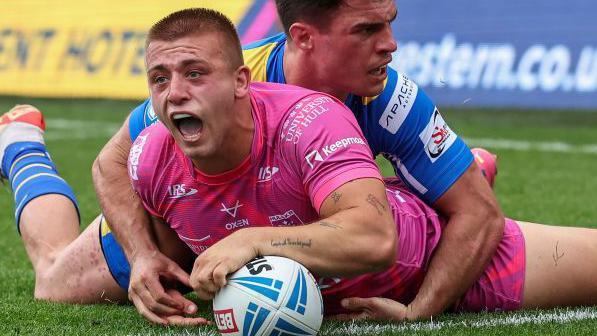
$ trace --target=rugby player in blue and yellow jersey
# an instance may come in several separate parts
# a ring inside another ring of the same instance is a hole
[[[276,0],[277,8],[286,33],[246,46],[244,52],[245,63],[251,68],[254,81],[266,81],[291,84],[330,94],[345,102],[354,113],[375,155],[381,154],[391,161],[397,176],[416,194],[448,219],[448,224],[429,266],[427,275],[416,298],[402,309],[407,319],[425,318],[442,312],[462,294],[480,274],[495,251],[504,227],[504,217],[490,188],[473,162],[473,156],[463,141],[448,126],[433,103],[417,85],[389,65],[397,45],[390,27],[398,12],[393,0]],[[93,168],[94,182],[104,214],[110,227],[103,225],[101,239],[110,270],[122,287],[128,289],[130,298],[143,315],[154,322],[167,323],[165,317],[193,312],[196,308],[180,296],[169,294],[160,283],[160,277],[177,278],[181,268],[159,251],[152,237],[152,229],[146,213],[130,186],[126,169],[126,162],[131,143],[144,128],[157,121],[149,99],[135,109],[119,131],[108,143],[97,158]],[[288,136],[300,137],[303,125],[294,125]],[[122,250],[115,243],[115,238],[121,243]]]

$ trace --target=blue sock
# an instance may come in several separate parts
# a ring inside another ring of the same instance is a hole
[[[48,194],[60,194],[65,196],[72,201],[79,216],[79,212],[77,202],[73,191],[66,181],[59,176],[55,166],[46,150],[44,144],[36,142],[18,142],[10,145],[6,148],[3,159],[1,163],[2,172],[8,177],[16,205],[15,214],[17,229],[20,235],[19,222],[22,211],[27,204],[32,200],[37,197]]]

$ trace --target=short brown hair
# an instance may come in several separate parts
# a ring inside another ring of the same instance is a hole
[[[160,20],[151,27],[146,38],[146,49],[152,41],[169,41],[179,39],[187,36],[209,32],[219,32],[228,40],[226,44],[229,48],[230,64],[235,69],[244,64],[240,41],[234,25],[226,15],[214,10],[205,8],[187,8],[170,14]]]
[[[340,7],[339,6],[345,1],[341,0],[275,0],[277,11],[285,31],[288,36],[290,26],[297,21],[303,21],[317,26],[320,28],[325,28],[325,22],[330,21],[323,18]]]

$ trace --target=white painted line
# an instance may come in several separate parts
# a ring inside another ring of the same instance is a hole
[[[122,124],[111,122],[76,120],[64,119],[46,119],[47,132],[43,135],[46,140],[84,139],[99,138],[109,138],[118,130],[121,125]]]
[[[575,145],[562,142],[535,142],[516,140],[485,138],[465,138],[466,143],[471,147],[484,147],[498,149],[504,149],[520,151],[536,151],[549,152],[572,153],[593,154],[597,154],[597,144]]]
[[[45,135],[46,140],[80,139],[103,138],[109,138],[118,130],[121,124],[114,122],[91,121],[63,119],[47,119],[47,125],[48,131]],[[470,147],[486,147],[492,149],[502,149],[518,151],[532,151],[587,154],[597,154],[597,144],[576,145],[563,142],[545,142],[503,139],[489,138],[465,138],[465,140]]]
[[[413,322],[377,325],[361,324],[350,322],[338,327],[330,328],[321,331],[321,335],[356,335],[369,334],[374,335],[384,333],[394,333],[398,334],[407,331],[437,331],[448,328],[480,328],[506,326],[515,326],[526,324],[565,323],[593,319],[597,319],[597,310],[594,308],[579,308],[575,309],[564,309],[555,311],[535,312],[522,312],[499,314],[494,318],[490,318],[471,321],[467,321]]]

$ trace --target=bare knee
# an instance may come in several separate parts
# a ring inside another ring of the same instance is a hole
[[[126,302],[127,298],[127,293],[117,285],[113,279],[99,276],[91,270],[88,272],[60,272],[60,269],[54,268],[49,268],[46,272],[37,272],[35,281],[34,298],[38,300],[61,303],[78,304],[119,303]]]

